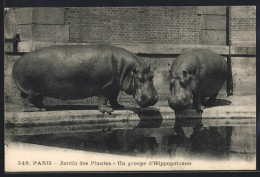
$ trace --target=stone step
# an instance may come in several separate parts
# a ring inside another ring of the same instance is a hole
[[[183,44],[179,45],[173,44],[133,44],[129,43],[123,44],[112,43],[112,45],[116,46],[121,47],[133,53],[138,54],[144,54],[165,55],[178,55],[182,53],[186,50],[196,48],[204,48],[209,49],[221,55],[228,55],[229,53],[229,47],[225,45],[187,45]],[[18,43],[18,51],[21,52],[29,52],[40,49],[44,47],[46,47],[56,45],[88,45],[91,43],[72,43],[61,41],[50,42],[44,41],[34,41],[28,40],[30,41],[23,41]],[[256,55],[256,46],[246,45],[244,46],[232,46],[231,49],[231,54],[234,55]],[[13,52],[7,50],[4,52]]]
[[[122,129],[145,128],[166,128],[173,127],[177,120],[183,126],[195,126],[201,124],[204,126],[239,126],[243,125],[250,126],[255,126],[256,120],[256,109],[255,105],[229,105],[225,106],[207,107],[202,114],[198,113],[194,110],[187,110],[179,113],[179,112],[174,113],[174,111],[168,107],[151,107],[143,109],[139,108],[127,108],[124,110],[116,110],[110,115],[106,114],[102,114],[97,110],[70,110],[56,111],[34,112],[5,112],[5,115],[6,135],[29,135],[40,134],[61,133],[76,132],[103,131],[110,129]]]

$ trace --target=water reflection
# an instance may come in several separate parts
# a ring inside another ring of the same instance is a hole
[[[132,156],[157,156],[161,157],[165,156],[172,157],[178,156],[182,157],[191,156],[195,158],[228,158],[231,156],[238,156],[245,159],[249,159],[255,155],[255,133],[253,127],[232,127],[228,126],[224,127],[209,127],[189,126],[191,127],[165,128],[146,128],[124,129],[113,130],[109,129],[97,132],[93,132],[61,134],[12,136],[11,139],[15,141],[50,146],[89,151],[116,154],[122,154]]]
[[[185,149],[185,153],[189,152],[189,155],[199,158],[205,157],[220,158],[227,158],[230,151],[229,143],[230,145],[230,135],[232,132],[228,131],[233,129],[231,128],[233,127],[224,127],[225,129],[221,128],[221,133],[219,133],[219,128],[215,127],[206,127],[208,128],[203,127],[202,129],[198,130],[197,130],[193,126],[192,132],[189,136],[191,137],[189,139],[185,136],[180,135],[172,136],[168,137],[168,153],[171,157],[177,154],[178,149],[182,148]],[[226,134],[226,137],[220,134],[226,131],[227,133],[231,133],[230,134]]]

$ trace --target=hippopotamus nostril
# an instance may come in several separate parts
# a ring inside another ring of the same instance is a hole
[[[151,101],[153,102],[157,102],[158,101],[158,97],[156,96],[152,98]]]
[[[158,96],[156,96],[154,100],[156,103],[158,100]]]
[[[149,102],[152,106],[153,105],[158,101],[158,97],[157,96],[152,98],[149,100]]]

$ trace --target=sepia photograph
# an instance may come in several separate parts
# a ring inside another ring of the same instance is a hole
[[[110,7],[9,7],[4,9],[4,152],[5,172],[58,172],[129,171],[179,171],[202,170],[256,170],[256,6],[112,6]]]

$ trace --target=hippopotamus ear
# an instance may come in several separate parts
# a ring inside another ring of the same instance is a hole
[[[138,71],[137,66],[134,66],[133,70],[133,74],[137,74]]]
[[[132,94],[133,86],[133,82],[134,74],[137,74],[138,72],[137,66],[135,66],[132,68],[133,69],[129,71],[129,70],[123,74],[122,75],[120,79],[120,83],[122,90],[129,94]]]

